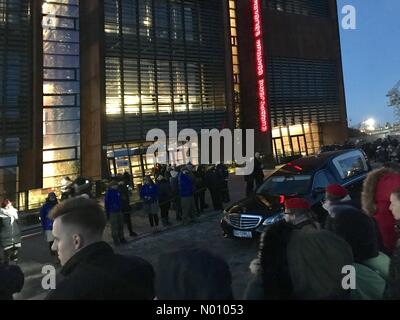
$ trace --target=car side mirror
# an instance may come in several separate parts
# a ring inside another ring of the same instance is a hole
[[[316,187],[318,188],[314,188],[312,192],[313,196],[316,197],[319,195],[324,194],[325,192],[325,188],[321,187]]]

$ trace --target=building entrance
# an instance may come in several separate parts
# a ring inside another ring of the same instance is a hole
[[[276,163],[284,163],[294,157],[299,156],[306,156],[318,153],[320,145],[320,133],[317,125],[301,124],[287,127],[277,127],[272,129],[273,145],[273,150]]]

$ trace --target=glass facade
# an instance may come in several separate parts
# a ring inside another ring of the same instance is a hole
[[[316,60],[294,58],[270,57],[268,64],[268,86],[271,120],[273,126],[284,126],[302,123],[319,123],[340,121],[339,94],[337,68],[336,61],[332,60]]]
[[[31,143],[29,134],[30,124],[29,114],[31,103],[31,87],[32,83],[31,76],[32,69],[31,54],[31,45],[32,29],[30,1],[26,0],[0,0],[0,199],[6,197],[15,202],[18,189],[19,172],[18,163],[18,153]]]
[[[219,1],[209,0],[105,0],[105,70],[107,143],[128,143],[145,140],[147,131],[154,128],[168,129],[168,120],[178,120],[178,129],[191,128],[197,130],[204,128],[220,128],[224,126],[226,117],[224,43],[222,5]]]
[[[43,15],[42,21],[43,31],[43,160],[43,188],[52,188],[60,186],[63,177],[68,176],[73,179],[79,174],[80,140],[80,114],[79,41],[79,0],[44,0],[42,5]]]
[[[321,131],[319,125],[315,123],[304,123],[289,126],[275,127],[272,128],[272,139],[273,151],[276,163],[283,163],[291,157],[300,155],[303,156],[317,154],[321,145]]]
[[[240,73],[239,69],[238,44],[237,28],[236,9],[236,0],[229,0],[229,15],[230,33],[231,41],[232,63],[233,78],[234,92],[234,104],[233,108],[234,112],[234,124],[235,128],[241,128],[241,112],[240,89]]]
[[[284,12],[284,13],[301,15],[323,17],[329,17],[330,13],[329,0],[269,0],[265,0],[269,8],[273,10]]]

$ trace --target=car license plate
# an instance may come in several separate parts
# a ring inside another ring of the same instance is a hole
[[[247,231],[233,230],[233,234],[235,237],[246,238],[252,238],[252,233],[251,231]]]

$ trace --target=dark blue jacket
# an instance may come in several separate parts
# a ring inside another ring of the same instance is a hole
[[[53,228],[53,221],[48,217],[49,213],[53,207],[58,203],[56,202],[51,203],[53,202],[46,201],[46,203],[42,206],[40,210],[40,214],[41,224],[44,231],[51,231]]]
[[[108,215],[111,213],[117,212],[121,212],[121,206],[120,195],[118,191],[114,189],[110,188],[109,188],[106,193],[105,198],[105,208]]]
[[[140,190],[140,197],[143,199],[144,203],[153,203],[157,201],[158,192],[157,190],[157,186],[154,184],[146,185],[145,183]]]
[[[180,196],[183,197],[189,197],[193,196],[194,191],[194,187],[193,180],[192,176],[189,174],[180,173],[179,176],[179,184]]]

